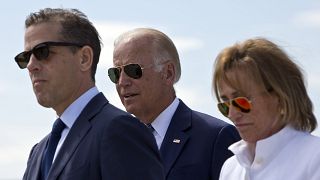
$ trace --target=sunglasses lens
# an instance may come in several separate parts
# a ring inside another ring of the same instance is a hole
[[[23,52],[19,54],[15,57],[15,60],[20,68],[22,69],[26,68],[30,58],[31,52]]]
[[[251,108],[251,105],[247,98],[241,97],[237,97],[239,98],[234,98],[236,99],[232,100],[232,105],[239,108],[241,111],[242,112],[246,113],[250,112]]]
[[[15,57],[15,60],[20,68],[22,69],[26,68],[30,60],[31,54],[35,54],[34,55],[38,60],[42,60],[46,59],[49,55],[49,46],[44,44],[42,44],[30,51],[26,51],[19,54]]]
[[[227,117],[229,113],[229,105],[225,102],[220,102],[222,103],[218,103],[218,108],[221,113],[225,116]]]
[[[43,60],[47,58],[48,58],[49,54],[49,46],[47,45],[42,45],[40,46],[35,48],[33,51],[34,56],[39,60]]]
[[[128,76],[132,78],[137,79],[142,77],[142,69],[139,64],[130,64],[125,66],[124,67],[124,71]]]
[[[142,77],[142,69],[139,64],[130,64],[123,66],[123,69],[127,76],[129,76],[131,78],[138,79]],[[109,68],[108,71],[108,75],[110,79],[113,83],[118,83],[120,76],[121,71],[121,67],[116,67],[112,68]]]
[[[218,103],[218,108],[221,113],[225,116],[228,117],[229,111],[230,101],[231,101],[232,105],[238,110],[245,113],[249,113],[251,109],[251,104],[249,100],[247,98],[243,97],[238,97],[234,99],[233,99],[229,101]]]
[[[110,79],[113,83],[117,83],[120,77],[120,70],[117,68],[109,68],[108,71],[108,75]]]

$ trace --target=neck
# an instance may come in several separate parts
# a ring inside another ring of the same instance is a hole
[[[171,97],[166,101],[161,102],[163,103],[159,102],[160,103],[162,104],[158,106],[159,107],[151,110],[149,111],[151,112],[143,112],[145,113],[138,116],[137,114],[137,118],[141,120],[143,123],[148,124],[152,123],[169,105],[170,107],[170,104],[174,101],[175,97],[176,96],[173,96]]]
[[[88,83],[79,87],[77,91],[76,91],[69,97],[67,98],[70,100],[63,102],[65,103],[60,104],[57,106],[55,107],[51,107],[55,110],[57,115],[59,116],[63,115],[62,114],[70,105],[71,104],[82,95],[91,88],[94,87],[95,84],[92,82],[93,83]]]

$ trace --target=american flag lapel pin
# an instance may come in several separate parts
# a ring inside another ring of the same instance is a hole
[[[175,143],[179,144],[180,143],[180,139],[175,139],[174,138],[173,143]]]

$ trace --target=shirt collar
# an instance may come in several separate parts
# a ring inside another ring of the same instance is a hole
[[[65,124],[69,129],[71,128],[78,117],[82,111],[92,98],[98,94],[99,92],[96,86],[95,86],[88,90],[78,98],[71,104],[68,107],[62,114],[60,117],[60,118]]]
[[[179,104],[179,102],[178,98],[175,98],[173,102],[163,111],[159,114],[157,118],[151,123],[152,127],[155,129],[156,133],[157,133],[161,136],[162,140],[164,138],[169,125],[174,114]]]
[[[256,145],[255,151],[255,155],[254,160],[251,154],[249,152],[248,144],[244,141],[242,140],[231,145],[229,148],[235,155],[237,158],[240,164],[245,167],[251,167],[252,164],[258,164],[262,165],[266,164],[276,157],[279,152],[283,149],[282,147],[286,146],[289,142],[297,133],[298,131],[296,130],[292,127],[288,125],[281,130],[275,134],[265,139],[263,139],[257,142]]]

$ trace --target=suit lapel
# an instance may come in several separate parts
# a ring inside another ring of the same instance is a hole
[[[91,127],[91,125],[90,121],[92,117],[100,111],[103,107],[108,102],[102,93],[100,93],[94,97],[88,104],[81,113],[70,130],[58,154],[57,155],[55,160],[48,175],[48,180],[55,179],[57,179],[61,172],[68,162],[71,157],[83,138],[84,138],[89,131]]]
[[[39,179],[40,175],[41,164],[42,162],[42,157],[44,153],[45,148],[48,141],[49,135],[47,135],[43,140],[36,145],[32,151],[35,151],[31,153],[33,154],[32,156],[37,158],[32,162],[32,164],[28,167],[30,168],[29,173],[26,178],[27,179]]]
[[[160,153],[164,164],[165,172],[166,176],[167,176],[175,162],[181,153],[182,150],[189,138],[188,130],[191,126],[191,110],[180,100],[179,106],[173,116],[169,126],[162,144],[160,149]]]

